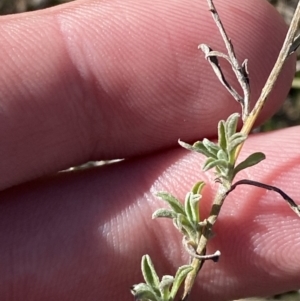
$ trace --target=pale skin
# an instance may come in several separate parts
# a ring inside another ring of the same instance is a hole
[[[151,220],[152,211],[165,204],[151,195],[158,190],[170,191],[181,199],[196,180],[213,181],[213,176],[204,175],[200,170],[202,157],[177,147],[177,138],[191,143],[204,137],[215,138],[217,122],[240,108],[219,83],[197,47],[200,42],[219,50],[224,49],[204,0],[183,1],[157,0],[121,1],[79,1],[44,11],[0,18],[0,115],[0,186],[2,190],[0,208],[0,301],[27,300],[59,301],[132,300],[130,286],[141,281],[140,260],[143,253],[150,255],[160,275],[174,274],[178,266],[186,263],[188,259],[181,246],[181,239],[169,220]],[[209,252],[221,250],[220,263],[207,262],[193,291],[193,300],[226,300],[255,295],[268,295],[299,288],[300,268],[300,220],[276,194],[252,187],[238,187],[228,198],[215,227],[215,237],[209,245]],[[257,98],[279,50],[286,31],[283,21],[266,1],[220,1],[214,1],[241,60],[248,57],[253,100]],[[267,160],[244,173],[243,177],[278,186],[300,203],[300,149],[299,127],[250,137],[240,156],[256,151],[266,152]],[[260,122],[272,115],[284,100],[294,73],[294,61],[292,57],[287,63],[274,92],[262,113]],[[57,171],[92,160],[119,158],[125,157],[133,160],[84,172],[55,175]],[[216,184],[207,184],[201,206],[203,217],[207,213]]]

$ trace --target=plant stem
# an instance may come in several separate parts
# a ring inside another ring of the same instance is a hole
[[[224,201],[230,188],[229,187],[227,182],[225,185],[223,184],[220,185],[217,193],[214,200],[211,211],[207,220],[205,220],[205,224],[203,227],[202,232],[196,251],[198,255],[205,255],[206,251],[207,242],[208,242],[212,235],[212,228],[216,221],[219,214]],[[194,284],[196,278],[205,260],[197,258],[193,258],[191,265],[194,269],[188,274],[185,280],[184,287],[184,292],[181,301],[187,301],[192,288]]]
[[[244,61],[244,66],[239,64],[238,60],[237,60],[233,45],[230,39],[227,34],[212,0],[207,0],[210,12],[211,12],[214,20],[218,28],[223,40],[228,53],[228,57],[233,71],[243,91],[244,97],[240,99],[236,99],[241,103],[242,109],[242,117],[244,121],[249,115],[250,97],[250,91],[249,82],[245,78],[245,71],[247,74],[247,60]]]
[[[269,96],[282,69],[285,62],[291,53],[290,50],[292,45],[295,40],[296,33],[300,20],[300,2],[299,0],[291,22],[289,29],[282,47],[276,62],[263,88],[259,98],[256,103],[255,106],[248,117],[245,121],[243,126],[241,132],[247,135],[249,134],[255,122],[267,100],[268,96]],[[242,143],[237,149],[235,156],[236,160],[243,145]]]

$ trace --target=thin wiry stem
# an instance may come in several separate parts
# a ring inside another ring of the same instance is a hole
[[[224,42],[228,55],[222,53],[217,51],[213,51],[211,48],[204,44],[199,45],[199,46],[205,54],[206,59],[208,59],[212,66],[217,76],[221,82],[237,101],[241,104],[242,108],[242,119],[245,120],[249,116],[250,104],[250,90],[248,74],[247,65],[247,59],[240,65],[237,59],[232,42],[231,41],[226,32],[215,7],[212,0],[207,0],[209,8],[212,14],[214,20],[218,28]],[[217,57],[225,58],[229,62],[236,77],[242,89],[244,95],[241,97],[235,90],[226,80],[219,65]]]
[[[295,38],[297,29],[299,25],[300,19],[300,2],[299,0],[291,22],[289,29],[282,47],[276,62],[261,92],[260,96],[255,105],[255,106],[248,117],[245,121],[241,132],[247,135],[249,134],[255,122],[266,102],[284,65],[284,64],[287,59],[295,50],[299,45],[299,36]],[[236,154],[236,159],[243,145],[242,143],[237,149]]]
[[[291,197],[290,197],[284,192],[280,189],[274,186],[269,185],[259,182],[251,180],[245,179],[238,181],[231,186],[230,190],[227,191],[227,195],[232,191],[239,185],[250,185],[258,187],[265,189],[274,191],[281,195],[284,200],[286,200],[292,210],[300,217],[300,206],[295,203]]]

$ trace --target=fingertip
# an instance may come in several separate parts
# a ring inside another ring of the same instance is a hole
[[[239,106],[222,87],[197,48],[198,43],[205,42],[217,50],[224,50],[223,42],[207,8],[207,1],[125,1],[115,0],[111,1],[76,1],[67,5],[37,13],[24,14],[17,17],[3,19],[0,55],[7,58],[1,74],[2,107],[6,117],[2,119],[0,139],[6,143],[0,153],[4,163],[0,168],[7,176],[1,187],[7,187],[49,173],[92,160],[132,157],[176,146],[178,138],[188,141],[216,135],[216,123],[231,113],[240,110]],[[233,42],[239,61],[249,58],[249,66],[253,104],[256,100],[275,61],[287,28],[274,10],[265,1],[250,1],[217,1],[216,5],[228,33]],[[280,79],[261,116],[262,121],[276,110],[286,94],[293,75],[293,58],[287,62]],[[236,82],[227,65],[224,70],[230,82]]]

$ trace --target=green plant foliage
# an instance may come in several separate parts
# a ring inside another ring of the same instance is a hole
[[[131,291],[135,298],[135,300],[144,301],[173,301],[179,289],[181,284],[185,280],[186,275],[194,268],[189,265],[185,265],[180,267],[176,273],[175,277],[167,275],[163,276],[160,282],[156,272],[153,264],[149,255],[143,255],[142,260],[141,267],[143,276],[146,283],[141,283],[133,286]]]
[[[237,127],[239,116],[238,112],[230,115],[226,121],[221,120],[218,125],[218,143],[211,142],[206,138],[191,145],[181,141],[178,142],[181,146],[189,150],[195,151],[202,154],[207,157],[202,169],[205,171],[215,168],[215,171],[218,178],[225,180],[231,183],[237,173],[243,169],[254,165],[265,159],[265,155],[262,153],[255,153],[251,155],[245,160],[235,167],[235,153],[238,146],[246,140],[247,136],[241,132],[237,132]]]
[[[185,198],[184,207],[180,202],[180,201],[173,196],[168,193],[161,192],[156,195],[167,202],[172,209],[167,209],[163,208],[157,210],[153,213],[152,218],[159,218],[163,217],[172,219],[175,226],[184,236],[187,241],[191,242],[191,244],[196,245],[201,234],[201,225],[199,209],[199,202],[202,196],[201,192],[205,184],[204,182],[200,181],[194,185],[190,192],[187,193]]]

